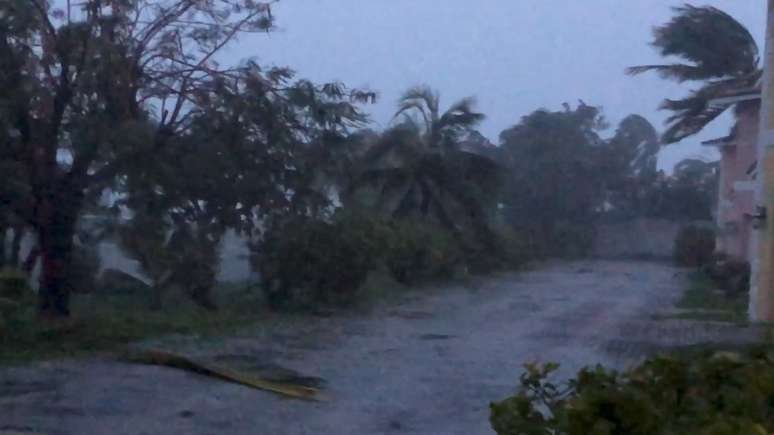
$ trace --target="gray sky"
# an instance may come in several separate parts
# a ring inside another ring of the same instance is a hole
[[[500,131],[518,122],[521,117],[539,108],[560,109],[563,102],[574,104],[581,98],[588,104],[602,106],[609,121],[614,124],[629,113],[640,113],[660,129],[667,113],[656,109],[662,98],[682,96],[692,86],[674,84],[651,74],[635,77],[626,76],[623,71],[626,66],[660,62],[659,56],[648,44],[653,26],[668,21],[672,15],[670,8],[686,2],[669,0],[283,0],[274,9],[280,30],[274,34],[246,36],[226,54],[231,60],[256,55],[263,64],[290,66],[302,76],[318,82],[339,80],[353,87],[367,87],[380,93],[380,102],[368,108],[377,127],[389,124],[399,94],[412,85],[425,83],[439,90],[444,107],[459,98],[472,95],[477,97],[479,110],[488,115],[481,131],[497,144]],[[731,14],[749,28],[762,44],[765,21],[765,0],[706,0],[690,4],[716,6]],[[713,158],[713,153],[697,145],[702,140],[726,134],[730,125],[730,115],[716,122],[702,134],[666,148],[662,153],[661,167],[669,168],[681,158],[700,154]]]

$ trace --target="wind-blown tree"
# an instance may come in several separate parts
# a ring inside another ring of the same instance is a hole
[[[753,88],[761,76],[758,48],[754,38],[744,26],[725,12],[710,6],[698,7],[687,5],[674,8],[676,14],[670,22],[655,28],[653,44],[663,57],[676,57],[684,61],[680,63],[635,66],[626,70],[633,75],[653,71],[665,78],[681,82],[699,82],[701,86],[682,99],[665,99],[660,108],[674,112],[667,120],[667,128],[662,137],[663,143],[675,143],[698,132],[725,111],[728,107],[710,105],[710,100]]]
[[[166,0],[87,0],[77,3],[68,2],[63,11],[43,0],[9,0],[0,4],[0,103],[11,116],[11,146],[18,150],[17,156],[29,180],[32,216],[30,227],[37,236],[42,267],[39,296],[39,311],[45,317],[67,316],[69,312],[69,291],[66,284],[77,220],[88,195],[110,184],[125,168],[127,162],[151,159],[155,151],[169,146],[170,138],[189,127],[197,103],[197,91],[211,84],[213,79],[228,80],[242,67],[220,67],[214,57],[241,33],[266,31],[272,29],[271,3],[248,0]],[[127,138],[137,133],[137,125],[153,121],[154,129],[145,137],[151,145],[138,147]]]
[[[660,147],[657,131],[647,119],[639,115],[634,114],[626,117],[619,124],[614,136],[609,142],[615,149],[616,153],[621,159],[621,163],[627,173],[633,176],[651,178],[657,173],[658,154]]]
[[[487,207],[495,199],[502,169],[490,159],[465,148],[465,140],[475,127],[484,119],[484,115],[474,110],[474,99],[468,98],[458,101],[442,112],[440,106],[438,93],[426,86],[410,88],[400,99],[395,117],[396,123],[381,135],[364,156],[361,164],[363,169],[350,187],[351,192],[368,186],[376,191],[375,205],[383,212],[395,217],[433,218],[453,232],[458,232],[467,227],[482,235],[486,232]]]
[[[215,80],[197,92],[198,104],[191,111],[189,127],[170,139],[170,145],[155,153],[153,161],[139,161],[128,167],[121,188],[124,198],[119,202],[136,214],[123,229],[124,248],[141,264],[155,286],[154,305],[159,306],[162,289],[169,286],[180,286],[200,305],[206,308],[216,307],[211,292],[215,282],[218,260],[218,247],[226,230],[231,229],[250,237],[257,231],[257,224],[267,219],[293,215],[317,215],[331,205],[325,191],[318,186],[318,173],[330,165],[325,150],[335,141],[346,137],[350,130],[362,126],[367,119],[353,103],[373,98],[371,94],[348,90],[342,84],[333,83],[317,86],[305,80],[293,81],[293,72],[287,69],[276,69],[264,72],[256,66],[244,69],[228,80]]]
[[[717,195],[719,167],[717,162],[707,162],[696,159],[685,159],[675,166],[673,175],[666,177],[662,177],[653,184],[642,200],[643,215],[678,220],[711,220]]]
[[[505,218],[508,223],[519,231],[528,233],[539,252],[546,255],[565,254],[580,254],[590,246],[594,220],[604,206],[607,175],[605,165],[606,144],[598,133],[605,125],[598,108],[582,104],[573,110],[567,104],[564,111],[539,110],[522,118],[520,123],[502,132],[500,138],[503,159],[509,170],[504,190],[503,201]]]
[[[657,159],[660,148],[658,133],[651,123],[642,116],[634,114],[626,117],[619,124],[613,137],[607,141],[606,164],[608,201],[613,213],[629,216],[642,214],[642,200],[648,190],[652,188],[658,176],[657,165]]]
[[[679,162],[675,167],[671,185],[673,206],[671,211],[675,216],[687,219],[706,220],[711,220],[716,201],[719,181],[719,165],[717,161],[708,162],[697,159],[686,159]]]

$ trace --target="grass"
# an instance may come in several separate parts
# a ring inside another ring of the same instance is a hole
[[[73,294],[71,304],[71,318],[57,326],[40,321],[37,317],[33,298],[22,302],[22,308],[7,318],[3,318],[0,304],[0,365],[16,365],[31,361],[92,355],[96,353],[123,351],[129,343],[175,335],[194,336],[198,338],[213,338],[232,335],[247,327],[263,322],[272,315],[267,308],[260,289],[244,285],[220,285],[214,293],[220,309],[213,312],[196,307],[185,295],[173,293],[167,296],[160,310],[149,310],[149,295],[140,293],[126,294]],[[361,310],[404,296],[410,288],[395,281],[386,270],[378,270],[368,276],[352,309]],[[448,277],[450,282],[468,283],[471,277]],[[328,313],[323,306],[318,313]]]
[[[716,321],[747,324],[748,293],[739,293],[730,296],[724,292],[719,291],[711,279],[704,273],[697,271],[690,276],[687,288],[680,300],[676,303],[676,307],[682,311],[667,317],[707,321]]]
[[[185,295],[173,293],[167,296],[161,310],[149,310],[149,295],[140,293],[128,294],[73,294],[71,304],[71,319],[57,326],[41,322],[36,316],[34,300],[27,300],[22,309],[4,322],[0,317],[0,365],[15,365],[38,360],[86,356],[105,352],[109,353],[122,351],[131,343],[170,336],[193,336],[197,338],[214,338],[237,334],[242,329],[264,322],[275,315],[267,308],[260,289],[242,284],[220,285],[216,290],[215,295],[219,307],[217,311],[207,311],[196,306]],[[405,288],[396,282],[387,273],[373,273],[368,279],[357,302],[353,308],[363,310],[376,303],[404,293]],[[287,316],[293,313],[280,314]]]
[[[229,334],[241,328],[258,322],[266,312],[259,297],[260,291],[247,289],[243,286],[222,286],[217,293],[219,309],[213,312],[196,307],[181,295],[170,297],[161,310],[149,310],[146,298],[135,295],[74,295],[72,302],[72,317],[64,324],[53,326],[39,321],[35,315],[34,304],[28,302],[23,309],[5,322],[0,331],[0,364],[17,364],[35,360],[78,356],[97,352],[122,350],[129,343],[160,336],[178,334],[206,337]]]

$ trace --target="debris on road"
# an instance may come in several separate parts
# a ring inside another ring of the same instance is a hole
[[[311,400],[321,400],[319,389],[295,384],[271,381],[223,367],[209,364],[204,362],[195,360],[186,356],[165,351],[164,350],[147,350],[133,351],[126,354],[123,359],[129,362],[170,367],[190,371],[226,381],[240,384],[248,387],[267,391],[289,397]]]

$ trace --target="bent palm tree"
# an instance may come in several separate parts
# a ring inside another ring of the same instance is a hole
[[[711,100],[754,88],[761,76],[758,46],[750,33],[742,24],[726,13],[714,7],[698,7],[687,5],[675,8],[676,16],[667,24],[655,28],[653,46],[657,47],[663,57],[674,56],[683,59],[684,63],[636,66],[627,69],[627,74],[634,75],[654,70],[664,78],[679,82],[698,81],[702,83],[701,87],[692,91],[688,96],[678,100],[666,99],[660,107],[675,113],[667,119],[668,127],[662,138],[663,143],[675,143],[698,132],[725,111],[729,106],[710,105]]]
[[[459,230],[460,221],[469,221],[475,228],[483,225],[485,214],[485,205],[496,188],[500,170],[493,161],[465,147],[466,138],[473,132],[473,128],[484,119],[484,115],[474,111],[474,101],[471,97],[461,100],[442,113],[439,108],[439,95],[426,86],[411,88],[401,97],[395,117],[402,120],[384,132],[376,143],[363,158],[363,169],[351,187],[352,191],[368,186],[377,189],[377,205],[383,211],[395,217],[415,216],[424,218],[433,217],[452,230]]]

